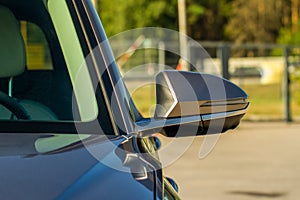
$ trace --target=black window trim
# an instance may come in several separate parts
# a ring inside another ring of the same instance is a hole
[[[112,95],[114,96],[119,100],[129,102],[129,96],[123,92],[119,97],[114,87],[118,81],[122,81],[122,80],[115,62],[108,64],[107,57],[112,58],[113,56],[110,47],[105,46],[101,45],[100,46],[101,42],[108,42],[107,38],[97,14],[95,9],[93,6],[91,1],[66,0],[70,10],[76,9],[70,13],[76,14],[77,19],[80,23],[78,27],[78,23],[76,29],[76,30],[82,33],[78,33],[85,36],[85,40],[81,40],[82,44],[87,46],[84,53],[85,56],[91,56],[92,60],[94,54],[97,54],[94,59],[92,65],[88,66],[92,79],[92,80],[97,82],[98,87],[100,87],[102,92],[104,95],[104,100],[106,104],[107,111],[112,123],[114,130],[120,134],[127,134],[133,132],[133,126],[132,119],[130,114],[129,109],[123,108],[119,104],[119,107],[115,106],[113,112],[110,104]],[[118,127],[114,118],[114,114],[119,115],[118,118],[123,120],[118,120]]]

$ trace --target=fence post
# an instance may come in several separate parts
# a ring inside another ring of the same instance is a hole
[[[286,45],[283,50],[284,58],[285,61],[283,74],[282,91],[282,96],[284,107],[284,120],[287,122],[291,122],[292,120],[291,116],[290,97],[290,82],[289,63],[289,59],[288,61],[289,53],[289,49]]]
[[[219,46],[217,52],[217,57],[221,60],[222,74],[223,78],[228,79],[230,79],[229,68],[229,64],[230,50],[230,46],[226,44],[222,44],[224,45]]]

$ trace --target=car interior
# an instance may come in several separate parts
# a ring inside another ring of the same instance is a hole
[[[63,120],[74,120],[72,109],[72,87],[66,66],[58,40],[49,16],[42,1],[34,1],[36,5],[29,8],[28,9],[23,1],[19,1],[21,3],[16,3],[17,1],[4,1],[0,0],[0,94],[0,120],[40,120],[44,121]]]

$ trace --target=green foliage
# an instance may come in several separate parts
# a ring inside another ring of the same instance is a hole
[[[178,28],[178,20],[177,7],[178,0],[172,0],[168,1],[162,0],[151,0],[153,1],[141,0],[137,1],[133,0],[121,1],[123,0],[109,0],[111,1],[99,0],[99,15],[109,37],[123,31],[135,28],[152,26],[157,27],[162,27],[177,30]],[[233,0],[203,0],[200,2],[197,0],[186,0],[186,5],[188,29],[188,34],[195,39],[202,40],[224,40],[224,27],[228,19],[231,8],[229,3]]]
[[[187,15],[189,16],[187,20],[188,22],[188,24],[193,24],[197,22],[198,18],[204,14],[205,12],[205,8],[203,6],[195,4],[193,4],[187,7]]]
[[[162,0],[149,1],[145,0],[129,0],[125,1],[121,0],[109,0],[111,1],[99,0],[99,14],[101,18],[107,34],[111,36],[126,30],[142,27],[158,26],[173,29],[177,29],[176,17],[177,19],[177,0],[166,1]]]
[[[231,7],[230,2],[233,0],[203,0],[200,2],[196,0],[187,0],[187,13],[188,31],[188,35],[197,40],[226,40],[224,32],[225,26],[228,20],[229,12],[230,14]]]
[[[283,44],[299,45],[300,43],[300,31],[294,32],[290,29],[290,28],[284,27],[280,29],[279,35],[277,41],[278,43]]]
[[[246,1],[242,0],[186,0],[187,22],[188,35],[197,40],[209,40],[213,41],[228,40],[238,43],[273,43],[277,41],[281,43],[295,44],[300,42],[300,33],[292,34],[289,30],[291,22],[291,0],[250,0]],[[157,27],[161,27],[178,30],[178,10],[177,6],[178,0],[150,0],[126,0],[99,0],[99,13],[108,36],[111,36],[126,30],[142,27],[147,27],[152,26]]]

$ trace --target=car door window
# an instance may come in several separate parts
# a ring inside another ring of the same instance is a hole
[[[16,120],[20,119],[24,120],[43,121],[91,121],[97,118],[98,113],[98,109],[95,96],[88,71],[83,56],[78,37],[73,26],[72,20],[67,18],[69,16],[67,8],[61,5],[61,1],[49,1],[49,7],[55,9],[49,14],[45,3],[43,2],[39,6],[44,5],[43,9],[31,6],[32,11],[23,11],[16,8],[3,5],[0,4],[0,13],[4,13],[0,23],[0,37],[8,37],[8,41],[1,40],[0,52],[10,51],[8,55],[16,54],[16,57],[0,57],[0,71],[6,71],[10,66],[6,66],[12,59],[19,60],[24,57],[25,61],[20,65],[20,61],[13,72],[0,74],[0,91],[3,99],[0,98],[0,120]],[[14,37],[6,35],[17,31],[21,33],[14,33],[20,41],[18,44],[14,44]],[[11,23],[12,29],[8,31],[7,23]],[[66,9],[61,12],[55,8]]]

